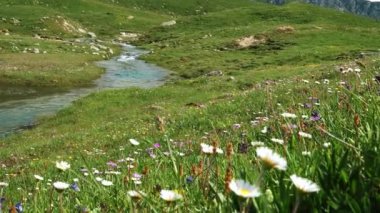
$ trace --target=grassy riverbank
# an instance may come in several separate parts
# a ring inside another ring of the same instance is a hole
[[[199,14],[180,9],[173,18],[168,16],[177,6],[174,1],[168,1],[164,10],[135,1],[122,1],[143,8],[161,14],[162,19],[146,16],[152,24],[139,31],[145,35],[137,44],[153,52],[143,58],[172,70],[178,78],[159,88],[106,91],[93,94],[76,102],[53,117],[43,119],[37,128],[0,140],[0,182],[10,183],[7,187],[1,187],[0,196],[6,199],[3,203],[4,210],[20,201],[28,212],[68,210],[115,212],[136,209],[144,209],[158,212],[167,211],[255,211],[271,212],[299,210],[369,212],[379,208],[380,174],[379,166],[380,114],[379,83],[375,79],[380,70],[379,45],[379,23],[369,19],[340,13],[303,4],[289,4],[283,7],[255,4],[235,9],[229,4],[221,4],[223,8]],[[260,187],[262,195],[254,199],[242,199],[226,187],[232,178],[242,179]],[[256,154],[258,145],[271,148],[288,162],[284,172],[265,164]],[[320,187],[319,193],[308,194],[299,192],[289,177],[294,174],[310,179]],[[246,48],[238,48],[236,39],[252,36],[265,39],[260,44]],[[173,202],[165,202],[160,197],[160,189],[176,190],[184,198]],[[69,188],[62,193],[56,192],[51,185],[56,181],[63,181],[79,187],[80,191]],[[202,154],[201,142],[220,147],[225,154]],[[72,167],[66,171],[58,171],[54,162],[62,160],[69,162]],[[127,195],[127,190],[139,190],[146,194],[139,200]],[[170,27],[160,27],[161,20],[176,19],[177,24]],[[109,8],[124,8],[122,4],[110,4]],[[107,187],[100,179],[111,181],[113,185]],[[81,2],[103,4],[110,1],[91,1]],[[45,180],[37,181],[34,174],[43,176]],[[133,138],[141,143],[133,145],[129,140]]]
[[[92,62],[109,58],[120,53],[120,46],[111,43],[112,39],[117,39],[121,31],[142,33],[168,19],[167,15],[123,7],[116,5],[103,3],[99,1],[69,1],[59,2],[46,0],[37,2],[29,1],[8,1],[0,3],[1,24],[0,33],[0,52],[2,56],[0,60],[0,84],[16,87],[32,87],[36,89],[43,88],[66,89],[74,87],[81,87],[90,85],[92,81],[100,76],[103,71]]]

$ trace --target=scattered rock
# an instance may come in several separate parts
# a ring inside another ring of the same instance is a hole
[[[87,35],[91,37],[92,38],[96,38],[96,34],[92,32],[87,32]]]
[[[204,104],[191,102],[192,103],[188,103],[184,106],[192,107],[201,108],[205,108],[206,106]]]
[[[170,20],[172,21],[163,22],[161,25],[161,26],[166,27],[176,25],[176,21],[174,20]]]
[[[121,32],[120,35],[121,37],[128,38],[137,38],[141,36],[140,34],[136,33]]]
[[[1,29],[0,32],[0,34],[9,35],[9,30],[7,29]]]
[[[87,31],[81,28],[78,28],[78,32],[83,33],[83,34],[87,32]]]
[[[268,39],[266,37],[262,36],[251,36],[247,37],[244,37],[236,40],[235,42],[238,48],[242,49],[246,48],[253,47],[266,43]]]
[[[212,71],[206,74],[206,76],[223,76],[223,72],[219,70],[215,70],[213,71]]]
[[[97,47],[93,45],[92,46],[91,44],[90,49],[95,51],[99,51],[101,50]]]
[[[213,37],[212,36],[212,34],[210,33],[205,35],[201,38],[205,39]]]
[[[277,27],[276,31],[280,33],[293,33],[295,30],[295,28],[291,26],[287,25],[283,26]]]
[[[33,38],[34,37],[36,39],[41,39],[41,36],[37,34],[34,34]]]
[[[141,34],[135,33],[124,32],[120,32],[120,36],[117,39],[120,41],[134,41],[139,40],[139,39],[141,36]]]
[[[40,53],[40,50],[37,48],[33,48],[33,53],[38,54]]]
[[[17,25],[21,23],[21,21],[17,19],[12,17],[10,20],[11,23],[15,25]]]

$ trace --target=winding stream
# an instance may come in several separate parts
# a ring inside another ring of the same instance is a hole
[[[109,60],[97,62],[98,66],[105,68],[106,71],[99,79],[95,80],[95,87],[87,88],[74,89],[64,93],[53,94],[36,97],[17,100],[11,100],[0,103],[0,137],[4,137],[11,133],[19,131],[35,124],[39,117],[53,115],[59,110],[69,105],[74,101],[91,93],[107,89],[134,87],[139,87],[146,88],[155,87],[163,84],[168,74],[167,70],[154,65],[150,64],[138,59],[139,55],[148,53],[133,46],[127,45],[123,45],[123,49],[122,54]]]

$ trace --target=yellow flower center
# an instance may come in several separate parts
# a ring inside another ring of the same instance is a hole
[[[240,194],[244,196],[246,196],[250,194],[250,191],[247,189],[240,189]]]

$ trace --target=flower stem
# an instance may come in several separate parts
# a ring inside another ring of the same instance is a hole
[[[63,207],[63,197],[62,193],[59,193],[59,205],[60,213],[65,213],[65,211]]]
[[[292,213],[296,213],[298,210],[300,203],[300,194],[297,190],[296,195],[296,202],[294,207],[292,211]]]

